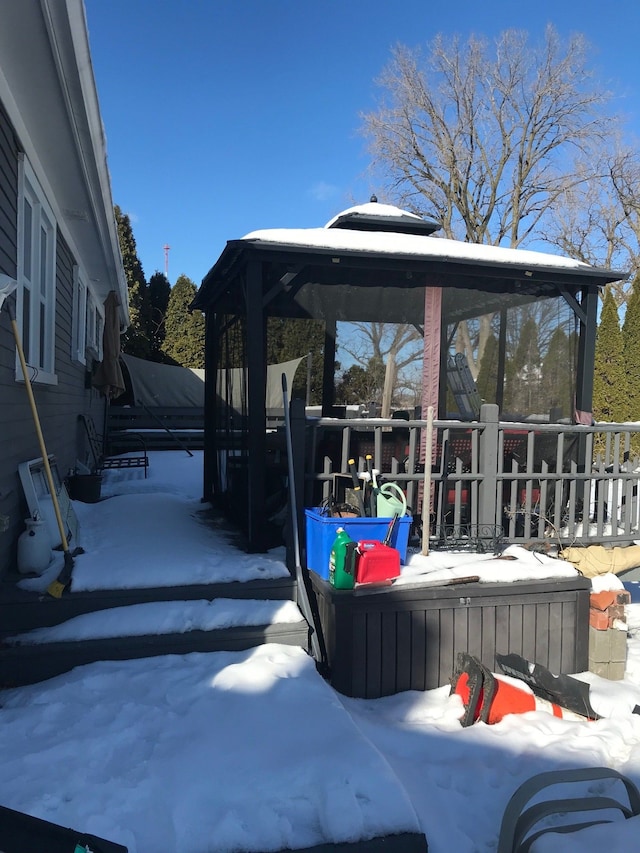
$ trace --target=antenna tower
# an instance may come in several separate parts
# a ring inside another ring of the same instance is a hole
[[[169,253],[170,247],[167,243],[163,247],[164,252],[165,266],[165,276],[168,281],[169,261]]]

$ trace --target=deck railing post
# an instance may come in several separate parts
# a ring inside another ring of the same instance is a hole
[[[480,421],[484,426],[479,435],[479,457],[478,462],[480,478],[478,493],[478,523],[480,527],[493,527],[502,522],[497,518],[498,458],[499,430],[499,407],[494,404],[483,404],[480,411]]]
[[[305,499],[305,402],[302,398],[295,398],[290,401],[290,420],[293,462],[293,475],[295,479],[295,492],[297,505],[295,509],[297,520],[299,541],[301,552],[306,554],[305,523],[304,507]],[[294,556],[292,550],[292,538],[289,534],[286,538],[287,544],[287,566],[291,569],[294,564]]]

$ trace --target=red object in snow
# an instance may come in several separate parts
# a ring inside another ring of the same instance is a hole
[[[531,711],[542,711],[559,718],[586,721],[586,717],[536,695],[524,684],[520,688],[512,679],[492,674],[477,658],[462,652],[458,657],[457,669],[452,682],[451,694],[459,695],[464,705],[464,712],[461,722],[465,727],[478,722],[483,722],[491,725],[499,722],[510,714],[522,714]]]

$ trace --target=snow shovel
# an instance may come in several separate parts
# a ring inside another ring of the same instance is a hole
[[[64,554],[64,565],[58,576],[47,588],[47,593],[56,598],[60,598],[66,587],[70,583],[73,567],[73,557],[70,551],[61,514],[57,495],[35,401],[23,350],[17,325],[13,303],[10,300],[6,302],[26,389],[37,435],[49,490],[51,496]],[[5,275],[0,275],[0,312],[7,298],[17,288],[17,281]]]
[[[298,521],[293,456],[293,448],[291,430],[286,374],[282,372],[282,385],[287,453],[289,494],[295,565],[295,570],[300,608],[311,629],[311,645],[314,659],[321,669],[326,668],[326,655],[321,647],[315,619],[313,614],[303,573],[300,555]]]

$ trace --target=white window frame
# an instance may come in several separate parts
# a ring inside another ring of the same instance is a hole
[[[55,370],[56,249],[56,220],[33,170],[25,156],[20,154],[19,163],[17,290],[16,318],[31,382],[47,384],[57,384]],[[19,359],[16,353],[16,380],[24,380]]]
[[[86,363],[86,353],[87,299],[87,292],[86,278],[81,272],[78,266],[74,264],[73,271],[73,323],[72,346],[71,356],[73,360],[85,365]]]
[[[73,291],[74,295],[73,310],[72,359],[86,366],[89,357],[101,362],[103,354],[104,307],[94,292],[85,273],[77,264],[73,266]]]
[[[103,356],[104,309],[91,290],[88,290],[87,295],[86,326],[86,349],[97,361],[101,361]]]

